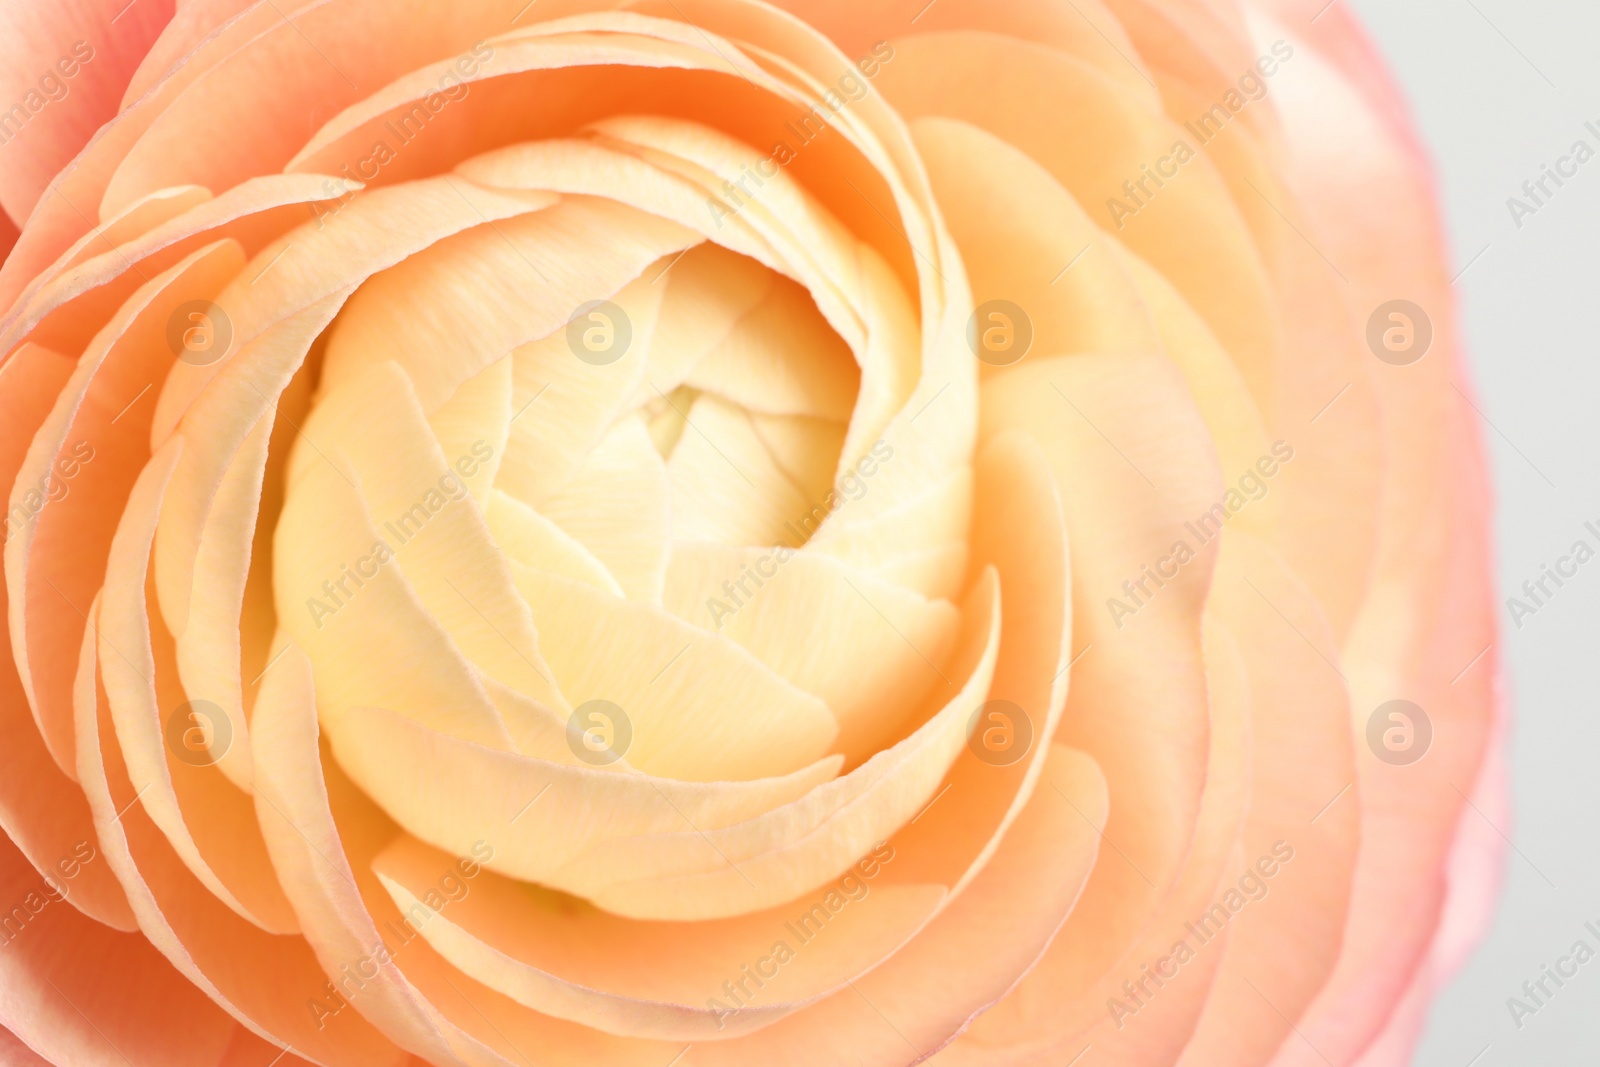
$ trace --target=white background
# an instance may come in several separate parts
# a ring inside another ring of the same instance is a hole
[[[1513,707],[1513,810],[1507,887],[1494,926],[1474,960],[1436,1003],[1417,1067],[1559,1067],[1600,1063],[1600,956],[1590,962],[1518,1030],[1505,1001],[1582,938],[1599,951],[1600,939],[1583,930],[1586,920],[1600,928],[1600,647],[1600,559],[1591,562],[1518,630],[1503,599],[1570,548],[1588,519],[1600,524],[1600,479],[1595,436],[1600,425],[1600,344],[1600,157],[1590,162],[1518,230],[1505,202],[1581,138],[1600,149],[1584,121],[1600,121],[1600,7],[1591,0],[1350,0],[1399,77],[1438,170],[1457,271],[1467,267],[1456,287],[1491,453],[1499,506],[1498,545],[1503,655]]]

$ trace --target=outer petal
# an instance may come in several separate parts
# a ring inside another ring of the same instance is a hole
[[[173,12],[173,0],[143,0],[132,7],[123,0],[73,0],[61,4],[39,5],[23,0],[9,0],[0,7],[0,98],[9,109],[0,175],[0,207],[16,223],[26,219],[48,183],[84,146],[98,127],[115,115],[129,80]]]

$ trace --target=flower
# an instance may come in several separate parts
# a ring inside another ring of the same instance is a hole
[[[185,3],[83,1],[40,10],[8,42],[0,200],[14,227],[0,282],[0,465],[9,493],[4,584],[12,656],[2,668],[0,1027],[27,1062],[430,1064],[1047,1064],[1093,1051],[1103,1063],[1404,1063],[1430,1000],[1482,927],[1500,869],[1496,837],[1463,811],[1503,803],[1483,457],[1468,406],[1430,179],[1393,88],[1349,15],[1311,2],[762,0]]]

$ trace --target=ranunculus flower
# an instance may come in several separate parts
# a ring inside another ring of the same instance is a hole
[[[11,654],[0,668],[0,1059],[68,1065],[621,1065],[1400,1064],[1494,897],[1501,790],[1484,470],[1427,169],[1389,81],[1345,9],[1315,0],[513,0],[72,0],[8,9],[0,47],[0,203],[11,221],[0,291],[0,475],[7,489],[4,596]]]

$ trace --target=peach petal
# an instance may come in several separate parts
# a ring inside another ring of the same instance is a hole
[[[60,271],[68,270],[111,248],[132,243],[151,230],[180,216],[212,199],[211,191],[199,186],[175,186],[154,191],[126,208],[80,238],[55,266]]]
[[[1350,704],[1331,627],[1314,597],[1270,548],[1229,532],[1219,561],[1211,604],[1236,636],[1250,675],[1252,731],[1250,815],[1241,840],[1248,864],[1271,854],[1283,841],[1294,853],[1270,879],[1260,867],[1266,895],[1232,921],[1225,958],[1199,1027],[1181,1061],[1184,1065],[1263,1064],[1291,1035],[1291,1026],[1326,982],[1340,951],[1361,835],[1359,796],[1343,795],[1356,788]],[[1263,998],[1275,1009],[1262,1012]]]
[[[917,29],[924,32],[978,30],[1045,45],[1083,60],[1117,82],[1130,94],[1142,94],[1151,104],[1157,103],[1157,91],[1126,30],[1102,0],[1075,0],[1071,8],[1033,3],[1028,0],[943,0],[916,18]],[[865,54],[877,41],[903,33],[907,19],[898,0],[777,0],[775,6],[794,12],[827,35],[849,56]]]
[[[1294,446],[1295,462],[1285,465],[1273,494],[1282,496],[1275,542],[1291,566],[1311,586],[1340,639],[1347,634],[1367,586],[1377,549],[1379,504],[1386,460],[1376,393],[1369,376],[1375,365],[1361,335],[1366,323],[1353,318],[1341,294],[1347,284],[1338,265],[1308,243],[1302,232],[1310,225],[1294,195],[1269,168],[1270,136],[1253,137],[1248,127],[1236,123],[1206,144],[1206,151],[1232,189],[1235,202],[1246,213],[1283,313],[1283,335],[1273,375],[1275,394],[1266,412],[1273,436]],[[1251,456],[1238,465],[1223,468],[1235,483],[1249,468]],[[1184,111],[1200,113],[1205,105],[1197,103]]]
[[[510,195],[483,189],[463,180],[443,178],[395,189],[379,189],[345,202],[331,217],[314,219],[261,249],[246,272],[216,299],[232,321],[234,345],[221,359],[202,366],[183,364],[176,368],[160,398],[151,440],[158,445],[185,417],[209,384],[240,360],[243,350],[275,326],[337,295],[341,306],[346,293],[371,276],[456,233],[550,207],[554,198],[534,193]]]
[[[122,245],[109,246],[94,233],[85,238],[81,248],[64,251],[61,262],[77,262],[73,267],[49,269],[32,279],[28,288],[0,319],[0,351],[8,350],[25,336],[75,352],[85,347],[107,320],[151,275],[165,270],[205,245],[228,238],[238,241],[249,256],[285,231],[315,216],[311,205],[349,194],[353,186],[340,180],[308,175],[275,175],[254,178],[216,197],[201,202]],[[77,251],[94,253],[80,260]]]
[[[89,808],[69,775],[54,761],[38,729],[19,678],[14,653],[0,669],[0,726],[7,743],[0,747],[0,828],[39,871],[49,870],[81,842],[96,842]],[[69,359],[26,341],[0,367],[0,485],[13,483],[35,430],[47,417],[56,396],[74,371]],[[104,864],[85,868],[67,900],[88,915],[117,930],[134,930],[135,922],[123,891]],[[9,513],[5,525],[8,539],[18,532]],[[0,582],[0,599],[9,603],[9,588]]]
[[[12,602],[10,616],[17,667],[40,730],[62,770],[73,776],[72,689],[85,622],[80,608],[99,592],[113,534],[133,485],[148,458],[148,432],[155,394],[176,360],[168,341],[170,318],[185,302],[210,299],[244,264],[238,244],[222,240],[197,251],[144,285],[121,307],[80,360],[71,378],[57,392],[53,410],[35,437],[18,476],[18,494],[55,479],[67,487],[59,502],[39,501],[32,521],[6,543],[6,583],[24,594]]]
[[[845,1061],[848,1056],[864,1064],[888,1065],[915,1062],[936,1052],[980,1013],[1005,996],[1054,938],[1078,898],[1094,864],[1108,806],[1107,788],[1092,759],[1062,745],[1051,745],[1044,769],[1044,787],[1036,790],[984,869],[924,932],[882,966],[810,1010],[795,1015],[742,1040],[694,1046],[684,1059],[697,1067],[752,1062],[795,1065]]]
[[[377,858],[374,867],[402,913],[420,916],[421,935],[443,956],[477,980],[542,1013],[579,1022],[610,1033],[667,1040],[727,1040],[761,1028],[845,987],[898,950],[930,920],[945,900],[946,889],[931,885],[883,885],[875,888],[858,872],[825,893],[819,888],[813,915],[802,902],[734,919],[690,924],[637,922],[590,909],[577,912],[559,898],[489,873],[480,874],[469,894],[435,909],[423,902],[451,858],[410,838],[401,838]],[[738,1008],[724,985],[731,979],[750,989],[749,970],[791,941],[799,942],[792,955]],[[861,863],[875,875],[883,869],[871,853]]]
[[[837,775],[840,759],[827,758],[784,777],[735,782],[693,783],[636,774],[615,774],[581,765],[565,764],[486,747],[426,729],[389,711],[358,709],[329,727],[331,749],[354,780],[422,840],[465,856],[477,840],[493,841],[498,857],[488,866],[519,877],[545,875],[551,866],[579,852],[588,843],[639,834],[670,833],[688,825],[712,829],[734,825],[796,800]],[[507,830],[537,803],[542,816]],[[450,777],[422,773],[430,765],[460,772]]]
[[[23,102],[29,92],[42,99],[41,77],[50,76],[66,91],[57,99],[51,90],[50,107],[24,105],[32,113],[18,129],[8,131],[6,167],[0,177],[0,209],[18,221],[26,219],[52,178],[78,152],[100,125],[111,118],[135,69],[172,14],[173,0],[157,0],[138,11],[128,11],[115,0],[76,0],[72,3],[43,8],[16,8],[8,11],[0,56],[0,99]]]
[[[969,748],[955,762],[935,799],[892,839],[902,856],[895,878],[941,882],[960,892],[993,857],[1007,831],[1040,784],[1051,748],[1045,742],[1057,735],[1069,686],[1072,616],[1069,555],[1061,496],[1042,450],[1022,432],[1000,433],[981,450],[976,460],[981,490],[972,533],[974,567],[995,570],[1004,589],[1027,591],[1007,602],[993,680],[986,696],[1013,705],[1002,709],[1012,730],[1012,744],[1029,745],[1014,759],[1006,746],[1000,750],[1001,759],[978,757],[995,749],[980,738],[975,747],[972,736],[976,728],[996,725],[994,718],[974,715],[968,721]],[[946,806],[941,799],[948,791],[960,802]]]
[[[974,304],[981,309],[988,301],[1005,300],[1022,308],[1032,329],[1031,352],[1037,356],[1095,353],[1145,355],[1161,351],[1161,341],[1133,283],[1113,249],[1114,244],[1052,175],[1016,147],[979,127],[953,119],[930,117],[916,120],[911,127],[972,283]]]
[[[471,144],[468,153],[505,144],[508,125],[517,133],[513,141],[534,142],[565,132],[599,114],[628,109],[626,101],[640,92],[650,71],[700,71],[748,79],[753,87],[792,96],[795,92],[742,54],[734,42],[716,40],[669,12],[667,18],[652,18],[635,11],[597,11],[515,28],[473,45],[469,62],[456,55],[413,69],[331,118],[285,166],[285,171],[363,169],[375,140],[385,140],[389,130],[402,129],[409,136],[402,147],[421,146],[387,167],[386,180],[414,178]],[[461,82],[469,91],[445,100],[460,105],[451,115],[466,129],[448,140],[429,135],[433,109],[426,105],[439,100],[441,79]],[[542,89],[553,105],[538,116],[499,114],[503,92],[514,87]],[[494,138],[494,144],[472,144],[486,136]]]
[[[356,1008],[387,1035],[411,1052],[448,1063],[454,1062],[449,1042],[441,1030],[441,1020],[404,976],[387,952],[374,951],[387,943],[364,906],[345,843],[330,811],[332,785],[323,779],[311,662],[300,649],[288,643],[282,658],[265,677],[252,722],[256,751],[256,808],[263,835],[305,937],[326,974],[344,979],[345,967],[370,959],[376,973],[363,984]],[[338,1004],[320,989],[310,992],[331,1012]]]
[[[240,917],[213,885],[200,881],[172,845],[170,835],[152,819],[147,797],[158,797],[158,790],[135,791],[117,744],[102,744],[116,735],[94,641],[87,641],[77,696],[78,770],[100,834],[106,859],[126,889],[143,933],[191,983],[261,1039],[297,1047],[323,1062],[340,1065],[398,1065],[404,1056],[361,1017],[346,1013],[322,1027],[293,990],[306,990],[305,997],[316,996],[327,979],[302,937],[273,935]],[[170,473],[171,456],[158,454],[150,469],[161,476],[143,479],[135,498]]]
[[[1444,887],[1439,878],[1463,805],[1460,789],[1478,773],[1498,696],[1492,688],[1497,638],[1483,520],[1489,509],[1476,415],[1463,401],[1461,359],[1441,234],[1426,166],[1391,101],[1374,110],[1370,85],[1360,90],[1309,46],[1283,81],[1276,102],[1284,115],[1289,179],[1312,222],[1311,238],[1351,277],[1350,317],[1362,324],[1379,304],[1403,294],[1425,308],[1434,326],[1433,352],[1412,366],[1374,368],[1389,466],[1378,518],[1379,543],[1369,594],[1345,644],[1358,732],[1378,705],[1401,696],[1422,705],[1434,723],[1434,743],[1425,760],[1397,769],[1364,757],[1359,761],[1363,807],[1363,845],[1340,966],[1300,1026],[1312,1043],[1330,1057],[1351,1059],[1379,1033],[1423,957],[1440,913]],[[1253,11],[1252,33],[1284,35],[1269,17]],[[1306,1048],[1286,1046],[1279,1058],[1289,1064],[1313,1056]],[[1335,184],[1319,169],[1338,158],[1342,178]],[[1307,138],[1307,122],[1330,132],[1326,138]]]
[[[1010,1065],[1069,1058],[1092,1046],[1118,1064],[1164,1066],[1176,1062],[1206,1006],[1215,974],[1222,965],[1229,935],[1227,926],[1208,935],[1194,933],[1191,923],[1221,898],[1247,863],[1240,839],[1250,800],[1250,692],[1238,645],[1223,626],[1208,618],[1204,638],[1211,722],[1209,763],[1200,816],[1182,874],[1150,923],[1123,948],[1115,966],[1086,987],[1077,979],[1075,957],[1083,950],[1059,938],[1013,992],[935,1059],[940,1064]],[[1190,948],[1177,973],[1161,978],[1180,941]]]
[[[183,713],[187,697],[177,682],[172,639],[147,613],[148,561],[165,491],[185,441],[176,437],[151,458],[135,484],[111,545],[104,586],[88,614],[93,625],[86,627],[74,694],[79,729],[94,710],[92,660],[98,659],[106,695],[106,718],[115,725],[118,747],[149,817],[194,879],[241,918],[272,934],[295,933],[295,920],[274,874],[250,809],[249,797],[231,784],[213,764],[194,764],[180,758],[165,739],[172,717]],[[78,743],[79,778],[85,770],[85,740]]]
[[[9,1030],[0,1027],[0,1055],[4,1055],[6,1063],[19,1067],[52,1067],[49,1061],[42,1059]]]
[[[1146,164],[1170,154],[1180,129],[1160,111],[1121,91],[1107,78],[1083,62],[1038,46],[982,33],[924,34],[897,42],[897,59],[880,74],[880,88],[909,120],[936,114],[981,126],[1034,158],[1083,204],[1094,205],[1094,217],[1104,228],[1118,225],[1106,204],[1127,195],[1120,184]],[[1185,166],[1183,182],[1172,183],[1117,229],[1117,236],[1165,275],[1207,322],[1234,358],[1258,399],[1271,394],[1271,362],[1279,340],[1279,322],[1259,254],[1244,232],[1237,207],[1211,164],[1202,157]],[[1071,103],[1070,108],[1038,107],[1040,98]]]
[[[1235,483],[1262,462],[1264,457],[1270,462],[1274,459],[1264,416],[1233,361],[1198,315],[1158,271],[1119,245],[1115,250],[1137,287],[1161,335],[1163,349],[1186,376],[1198,408],[1211,433],[1223,474]],[[1277,530],[1283,509],[1276,495],[1270,493],[1261,500],[1252,499],[1250,509],[1234,514],[1232,523],[1245,530],[1267,535]]]
[[[195,562],[195,591],[184,630],[176,636],[175,661],[185,692],[220,705],[232,725],[227,745],[214,747],[215,734],[207,743],[219,769],[243,792],[252,792],[253,773],[243,672],[243,621],[270,443],[276,426],[274,419],[263,417],[248,434],[222,480],[205,525]]]
[[[1199,622],[1216,549],[1213,538],[1190,547],[1193,558],[1135,606],[1122,583],[1137,580],[1161,559],[1172,561],[1176,542],[1195,539],[1184,526],[1221,496],[1214,454],[1182,377],[1164,358],[1060,357],[1022,363],[989,380],[983,391],[985,433],[1023,430],[1039,440],[1061,493],[1073,555],[1076,681],[1060,737],[1091,752],[1104,770],[1114,799],[1106,836],[1118,854],[1099,864],[1084,899],[1069,921],[1079,984],[1096,979],[1152,914],[1178,875],[1198,816],[1208,748],[1205,679]],[[1113,601],[1138,611],[1133,619],[1113,608]],[[1163,663],[1162,672],[1149,672],[1149,662]]]
[[[115,931],[48,896],[37,872],[9,841],[0,840],[0,889],[7,906],[27,908],[31,919],[0,956],[0,1057],[12,1055],[12,1041],[29,1049],[7,1064],[82,1064],[88,1067],[162,1067],[212,1067],[231,1040],[236,1024],[139,934]],[[109,854],[96,847],[78,877],[68,882],[68,901],[80,891],[76,882],[98,867],[110,870]],[[172,1034],[184,1033],[185,1041],[174,1043]]]

